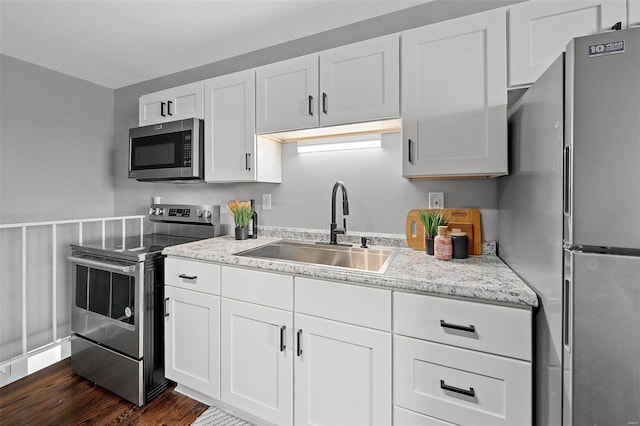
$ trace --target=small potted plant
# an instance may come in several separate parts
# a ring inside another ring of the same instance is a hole
[[[243,240],[248,238],[248,226],[251,220],[253,213],[250,201],[243,201],[236,200],[228,202],[227,206],[233,216],[235,224],[235,234],[236,240]]]
[[[430,209],[420,212],[418,216],[425,229],[425,241],[427,254],[432,255],[434,254],[434,239],[438,232],[438,226],[447,226],[448,220],[443,210],[441,209]]]

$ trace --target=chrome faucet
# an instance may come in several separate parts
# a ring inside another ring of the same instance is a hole
[[[347,191],[345,184],[341,181],[337,181],[334,185],[332,191],[331,217],[330,232],[330,244],[337,244],[337,234],[346,234],[346,218],[343,217],[343,228],[338,228],[336,221],[336,201],[337,189],[341,187],[343,203],[342,212],[343,216],[349,215],[349,207]]]

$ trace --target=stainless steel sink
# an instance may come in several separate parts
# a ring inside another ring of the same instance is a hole
[[[234,254],[239,256],[270,259],[325,266],[379,273],[384,273],[391,261],[396,251],[333,245],[318,244],[306,242],[282,240]]]

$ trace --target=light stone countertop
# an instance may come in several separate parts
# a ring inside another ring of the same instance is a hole
[[[371,248],[384,248],[396,250],[396,255],[385,272],[381,274],[284,261],[236,256],[236,253],[283,239],[299,239],[291,237],[300,236],[306,237],[319,236],[321,238],[308,238],[309,241],[328,240],[322,237],[322,231],[307,230],[303,234],[290,232],[284,233],[277,229],[261,229],[258,238],[238,241],[231,236],[218,237],[165,248],[162,253],[165,255],[251,268],[293,275],[297,275],[404,291],[417,292],[434,295],[451,296],[486,302],[505,304],[526,308],[539,306],[536,293],[532,290],[494,254],[486,254],[448,261],[440,261],[422,251],[409,248],[391,240],[403,237],[393,234],[364,234],[352,233],[351,242],[363,235],[370,237],[374,243],[378,240],[388,245],[382,246],[369,244]],[[388,240],[381,238],[388,235],[392,238]]]

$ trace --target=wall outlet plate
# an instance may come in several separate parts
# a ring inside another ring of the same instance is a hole
[[[428,207],[431,209],[439,209],[444,208],[444,193],[442,192],[430,192],[429,195],[429,200]]]
[[[262,194],[262,209],[265,210],[271,210],[271,194]]]

